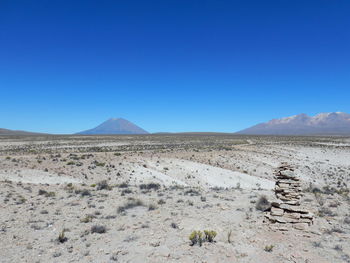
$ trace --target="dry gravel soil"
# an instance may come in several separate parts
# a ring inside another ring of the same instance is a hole
[[[350,262],[350,199],[349,194],[350,176],[350,138],[340,137],[288,137],[217,135],[189,135],[99,136],[5,136],[0,138],[0,262],[211,262]],[[304,230],[289,229],[281,232],[274,224],[265,221],[261,205],[263,195],[269,200],[274,199],[275,170],[283,161],[293,166],[302,183],[302,205],[315,215],[314,223]],[[214,239],[191,245],[189,237],[194,230],[211,230],[217,233]]]

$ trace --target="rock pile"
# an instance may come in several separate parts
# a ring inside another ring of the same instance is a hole
[[[294,169],[284,162],[280,167],[278,167],[275,174],[276,178],[275,192],[276,198],[279,200],[271,202],[271,207],[270,211],[266,212],[265,216],[270,222],[278,224],[281,230],[288,230],[286,223],[287,224],[291,224],[294,228],[303,230],[307,228],[312,223],[313,219],[313,215],[308,211],[300,207],[301,191],[301,185],[300,180],[294,173]],[[286,226],[285,228],[282,226]]]

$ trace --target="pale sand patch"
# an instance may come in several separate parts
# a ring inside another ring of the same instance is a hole
[[[135,183],[148,183],[153,182],[162,184],[166,186],[176,185],[185,186],[189,186],[184,182],[182,181],[170,176],[156,170],[142,167],[140,166],[136,166],[132,168],[135,172],[133,177],[130,177],[135,180]]]
[[[217,187],[222,187],[227,188],[238,187],[245,189],[256,189],[260,188],[270,190],[274,188],[274,181],[269,180],[246,174],[216,167],[200,163],[179,159],[161,158],[163,159],[157,161],[153,159],[145,160],[148,170],[153,170],[152,175],[155,179],[163,180],[161,178],[167,178],[167,181],[179,181],[186,185],[190,186],[206,188]]]
[[[7,181],[27,183],[34,184],[53,184],[74,183],[80,183],[80,181],[66,176],[59,176],[55,174],[50,173],[38,170],[30,169],[24,169],[20,170],[0,171],[0,181]]]

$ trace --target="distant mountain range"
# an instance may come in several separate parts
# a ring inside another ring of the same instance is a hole
[[[321,113],[314,116],[309,116],[305,114],[301,114],[283,118],[270,120],[269,122],[261,123],[246,129],[240,131],[234,134],[259,135],[350,135],[350,114],[342,112],[333,112],[331,113]],[[148,132],[127,120],[120,118],[111,118],[94,128],[77,133],[82,135],[125,134],[149,134]],[[39,133],[17,130],[1,129],[0,127],[0,135],[43,135],[43,133]],[[185,134],[200,135],[223,134],[225,133],[205,132],[195,132],[173,133],[162,132],[157,134]]]
[[[148,134],[148,132],[134,124],[122,118],[111,118],[98,126],[92,129],[91,129],[77,133],[77,134],[88,135],[109,134]]]
[[[19,130],[12,130],[0,128],[0,135],[43,135],[43,133],[38,133],[25,131]]]
[[[309,116],[305,114],[301,114],[283,118],[270,120],[270,121],[265,123],[261,123],[238,132],[236,134],[258,135],[350,135],[350,114],[345,113],[341,112],[333,112],[331,113],[321,113],[314,116]]]

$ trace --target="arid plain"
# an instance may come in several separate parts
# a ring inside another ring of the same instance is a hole
[[[350,199],[349,195],[350,177],[350,137],[326,137],[256,136],[195,134],[165,135],[118,136],[0,136],[0,262],[350,262]],[[293,227],[293,223],[275,223],[266,219],[272,201],[276,199],[275,187],[276,169],[282,164],[288,164],[301,183],[300,206],[313,215],[312,223],[299,229]],[[192,231],[215,231],[211,238],[196,239]]]

